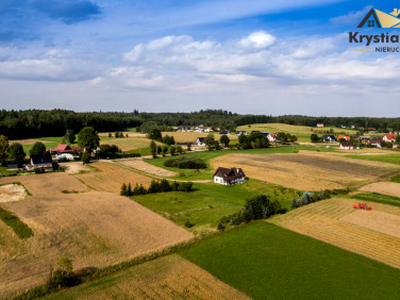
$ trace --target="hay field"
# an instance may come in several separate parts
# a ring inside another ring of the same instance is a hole
[[[296,189],[313,191],[323,189],[339,189],[369,182],[379,177],[388,175],[395,171],[400,169],[398,165],[377,162],[365,161],[357,161],[341,156],[324,153],[305,151],[297,153],[261,155],[241,154],[234,154],[218,157],[211,161],[211,166],[215,169],[218,167],[241,167],[248,177]]]
[[[141,184],[148,188],[152,180],[151,178],[146,176],[124,168],[109,162],[96,162],[90,165],[93,166],[99,170],[99,172],[95,172],[84,174],[78,174],[73,176],[84,182],[88,186],[96,191],[100,191],[111,192],[115,194],[119,194],[121,187],[123,183],[131,183],[134,187],[136,183]]]
[[[10,146],[12,143],[20,143],[22,145],[32,145],[36,143],[36,142],[40,142],[45,144],[47,143],[51,143],[53,142],[39,139],[23,139],[21,140],[10,140],[9,142]]]
[[[383,233],[381,229],[384,223],[388,224],[392,218],[398,220],[400,217],[400,208],[381,204],[373,203],[371,205],[375,213],[367,214],[372,211],[365,211],[365,215],[353,210],[352,205],[358,203],[358,200],[338,199],[330,199],[311,204],[294,210],[285,215],[280,216],[270,219],[270,222],[280,226],[325,242],[352,252],[354,252],[396,268],[400,268],[400,238]],[[400,233],[400,227],[390,229]],[[381,217],[389,214],[392,215],[385,220]],[[381,215],[380,219],[374,220],[374,216]],[[355,211],[357,215],[351,216]],[[372,224],[367,225],[367,220]],[[350,224],[349,220],[353,220]]]
[[[168,135],[174,137],[176,143],[195,143],[196,139],[199,137],[205,137],[210,133],[198,132],[162,132],[162,136]],[[218,132],[213,132],[215,140],[218,142],[221,136]],[[230,140],[238,140],[238,136],[234,135],[230,135],[228,136]]]
[[[169,177],[178,176],[178,173],[170,171],[160,167],[155,166],[146,162],[141,159],[119,159],[118,162],[119,163],[132,168],[154,175],[164,177]]]
[[[375,183],[369,184],[359,189],[359,191],[364,191],[382,194],[391,196],[398,197],[400,198],[400,183],[392,182],[377,182]]]
[[[10,202],[19,201],[25,198],[27,195],[26,191],[24,187],[17,184],[8,184],[0,186],[0,203]]]
[[[183,258],[177,255],[172,255],[139,265],[114,275],[71,289],[50,296],[46,299],[86,299],[90,298],[103,299],[109,299],[113,298],[124,299],[227,299],[250,299],[249,297],[233,288],[199,267]]]
[[[144,136],[145,137],[138,136],[134,136],[136,137],[120,138],[102,138],[100,142],[100,144],[104,144],[115,145],[123,151],[128,151],[135,150],[143,148],[148,148],[152,140],[148,139]],[[158,145],[164,145],[163,143],[157,142],[155,143]]]
[[[3,203],[2,206],[15,214],[34,231],[34,236],[28,239],[21,240],[4,224],[0,221],[0,298],[7,296],[45,282],[50,266],[62,256],[70,257],[73,261],[75,270],[90,267],[102,267],[165,248],[190,239],[194,236],[182,228],[154,213],[135,202],[123,197],[104,192],[92,192],[76,194],[58,194],[50,195],[33,192],[34,196],[18,202]]]

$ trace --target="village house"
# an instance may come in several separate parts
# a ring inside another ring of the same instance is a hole
[[[386,142],[395,143],[396,141],[396,136],[393,134],[387,134],[383,137],[383,141]]]
[[[213,132],[213,131],[212,127],[205,127],[204,132],[210,133],[208,132]]]
[[[243,135],[247,136],[248,135],[247,131],[236,131],[235,134],[237,136]]]
[[[230,132],[228,131],[220,131],[220,134],[225,135],[230,135]]]
[[[70,147],[69,145],[65,144],[59,144],[56,148],[52,149],[49,149],[50,153],[53,154],[71,153],[75,152],[73,151],[81,152],[81,149],[78,147]]]
[[[33,167],[34,168],[42,169],[46,172],[54,170],[53,169],[53,161],[50,152],[46,152],[45,154],[31,155],[31,164]]]
[[[353,142],[341,142],[340,145],[340,149],[353,150],[354,146]]]
[[[181,127],[178,127],[177,131],[182,132],[190,132],[191,131],[190,127],[183,126],[179,126]]]
[[[272,133],[268,135],[267,138],[269,142],[276,142],[276,139],[277,135]]]
[[[227,168],[219,167],[215,173],[214,176],[214,182],[219,184],[226,185],[239,184],[243,184],[245,181],[245,175],[242,169],[240,168]]]
[[[381,148],[381,144],[383,140],[383,137],[377,137],[375,138],[371,140],[370,140],[368,144],[371,146],[379,148]]]
[[[349,137],[351,136],[339,135],[337,137],[338,142],[339,141],[341,140],[350,141],[351,138]]]
[[[336,140],[335,136],[333,135],[323,135],[322,138],[324,142],[335,142]]]
[[[317,123],[316,126],[318,128],[323,128],[324,126],[324,124],[322,123]]]
[[[203,137],[198,137],[194,143],[195,145],[200,146],[205,146],[205,138]]]

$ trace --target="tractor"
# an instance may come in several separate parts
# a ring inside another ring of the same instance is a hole
[[[373,209],[370,207],[365,203],[358,203],[360,204],[355,204],[354,203],[353,208],[357,209],[361,209],[369,211]]]

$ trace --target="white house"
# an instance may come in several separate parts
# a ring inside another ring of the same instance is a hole
[[[318,128],[323,128],[324,126],[324,124],[322,123],[317,123],[316,126]]]
[[[215,173],[214,176],[214,182],[219,184],[226,185],[239,184],[243,184],[245,181],[245,175],[242,169],[240,168],[225,168],[219,167]]]
[[[204,132],[213,132],[213,131],[212,127],[205,127],[204,130]]]
[[[275,134],[269,134],[267,137],[269,142],[276,142],[276,139],[277,135]]]
[[[198,137],[195,142],[194,144],[198,146],[205,146],[205,138],[203,137]]]
[[[353,150],[354,146],[353,142],[344,142],[340,143],[340,149]]]
[[[383,137],[383,141],[386,142],[395,143],[396,141],[396,136],[393,134],[387,134]]]
[[[52,163],[53,163],[51,154],[49,153],[51,152],[46,152],[45,154],[31,155],[31,164],[33,167],[34,168],[42,169],[47,172],[48,171],[52,171],[53,169]]]

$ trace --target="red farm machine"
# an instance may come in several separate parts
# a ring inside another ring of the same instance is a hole
[[[353,208],[358,209],[366,210],[369,211],[373,209],[365,203],[358,203],[360,204],[355,204],[354,203]]]

